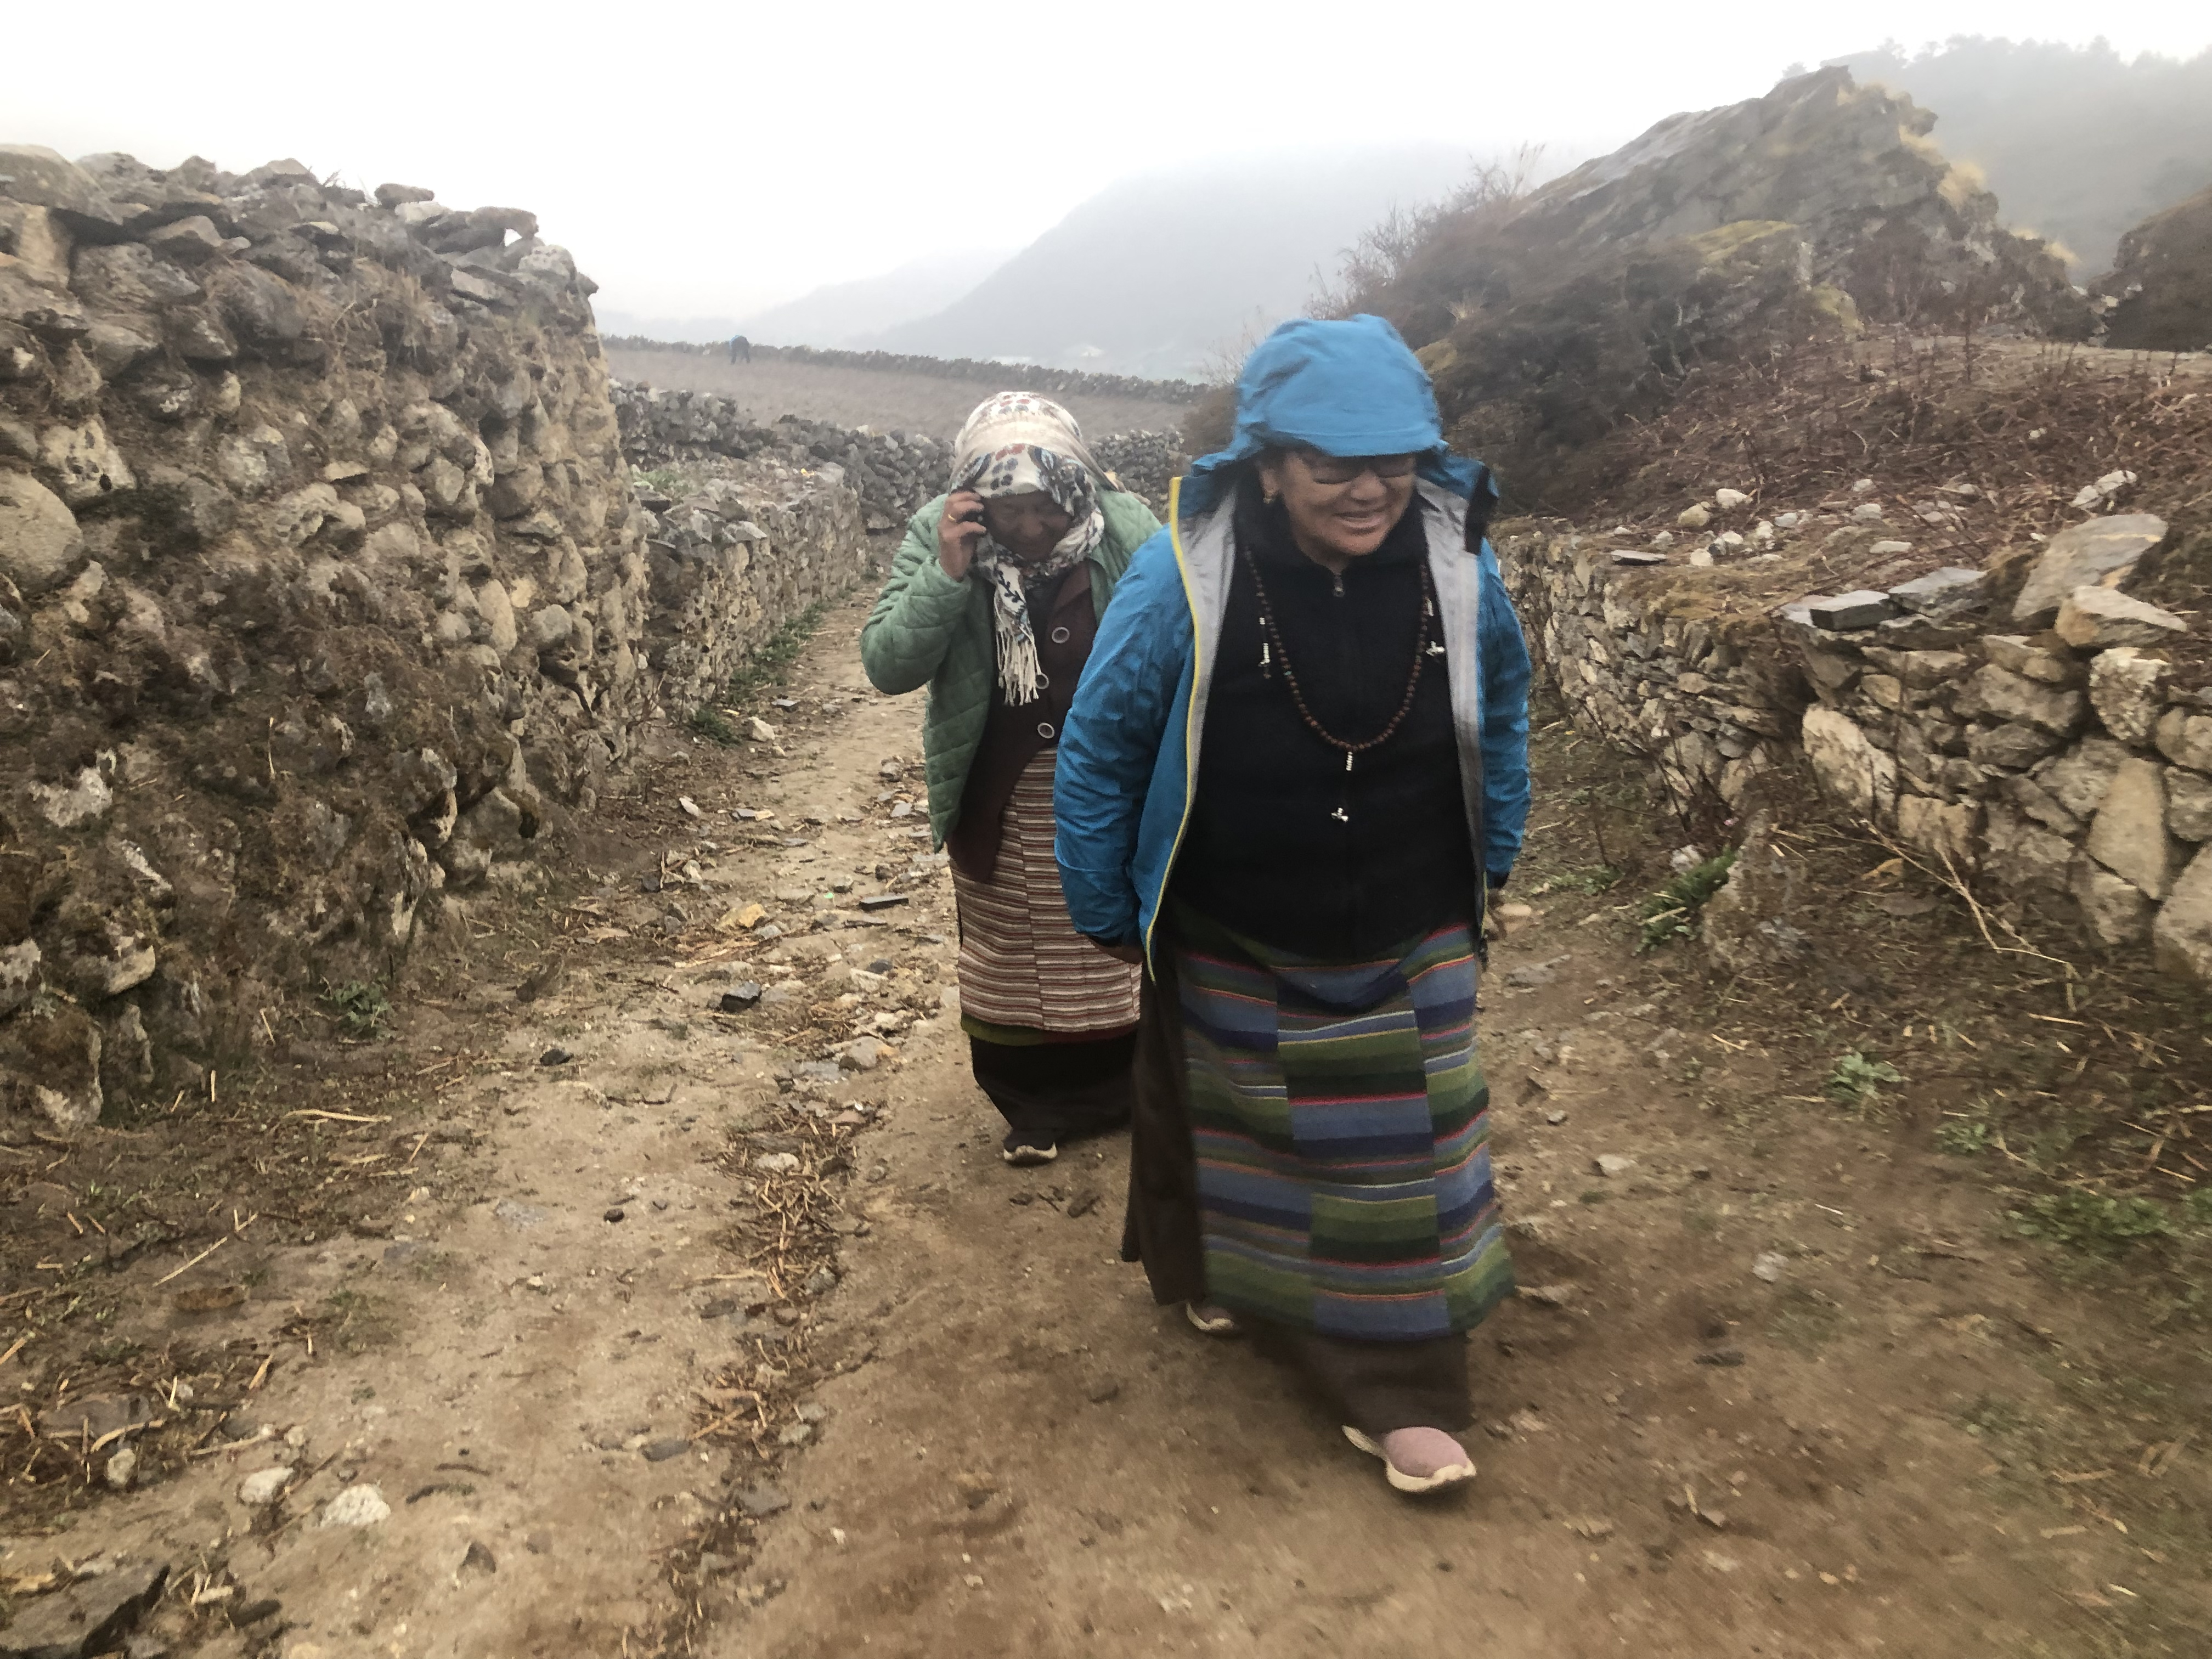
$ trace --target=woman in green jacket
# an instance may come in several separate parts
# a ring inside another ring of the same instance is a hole
[[[1053,791],[1059,734],[1106,605],[1132,552],[1158,528],[1153,514],[1097,466],[1066,410],[1033,394],[1004,392],[977,407],[957,443],[951,490],[915,514],[860,642],[870,681],[886,694],[929,687],[924,741],[932,834],[950,855],[960,921],[959,988],[975,1077],[1008,1123],[1001,1156],[1017,1165],[1051,1162],[1061,1138],[1112,1130],[1127,1120],[1140,974],[1073,931],[1054,861]]]

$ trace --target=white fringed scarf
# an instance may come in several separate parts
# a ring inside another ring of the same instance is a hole
[[[975,566],[992,588],[995,656],[1000,685],[1008,702],[1018,705],[1036,701],[1041,690],[1041,669],[1030,617],[1029,593],[1088,557],[1103,538],[1103,520],[1098,500],[1101,475],[1073,417],[1062,405],[1034,394],[1009,391],[989,398],[971,414],[957,441],[950,490],[971,490],[986,498],[1042,492],[1075,520],[1070,530],[1042,560],[1026,565],[986,532]]]

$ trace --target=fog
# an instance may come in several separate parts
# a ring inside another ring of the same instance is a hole
[[[2113,4],[2092,11],[2039,0],[1875,3],[1838,11],[1724,3],[1684,12],[1642,5],[1503,9],[1425,0],[1364,12],[1130,1],[1115,8],[997,9],[939,4],[472,8],[402,0],[369,9],[116,0],[97,10],[13,7],[3,29],[9,70],[0,133],[74,155],[121,149],[161,167],[196,152],[234,170],[285,155],[359,186],[390,179],[433,186],[448,204],[526,206],[602,284],[604,306],[639,315],[744,314],[828,283],[866,277],[933,254],[1024,245],[1109,181],[1189,159],[1257,155],[1291,144],[1446,143],[1486,156],[1535,140],[1558,155],[1596,154],[1668,113],[1758,94],[1784,70],[1899,40],[1909,45],[1966,33],[2080,41],[2100,33],[2121,52],[2194,53],[2212,38],[2201,3]],[[1166,245],[1129,255],[1172,260]]]

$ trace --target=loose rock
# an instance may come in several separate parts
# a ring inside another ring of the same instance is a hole
[[[321,1526],[365,1527],[380,1523],[388,1518],[392,1511],[376,1485],[363,1483],[345,1488],[325,1505],[320,1522]]]
[[[276,1502],[293,1478],[293,1470],[288,1467],[277,1466],[249,1474],[240,1480],[236,1490],[237,1500],[249,1507],[258,1508]]]
[[[2168,533],[2166,521],[2149,514],[2135,514],[2098,518],[2067,528],[2050,539],[2014,601],[2012,614],[2014,623],[2031,629],[2046,626],[2054,620],[2063,602],[2081,586],[2118,584]]]

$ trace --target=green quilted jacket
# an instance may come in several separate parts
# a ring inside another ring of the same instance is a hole
[[[981,581],[948,578],[938,560],[937,531],[947,498],[940,495],[913,515],[883,591],[860,635],[861,657],[871,684],[889,695],[929,686],[924,740],[930,823],[935,846],[941,847],[957,823],[968,774],[987,725],[995,672],[989,592]],[[1159,528],[1158,520],[1139,496],[1117,491],[1101,491],[1105,533],[1089,562],[1094,608],[1101,618],[1133,552]]]

